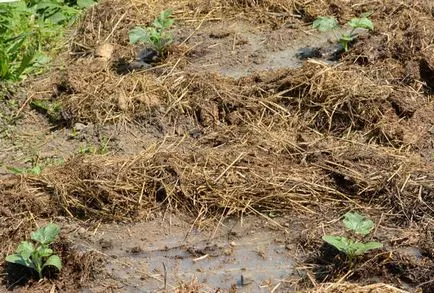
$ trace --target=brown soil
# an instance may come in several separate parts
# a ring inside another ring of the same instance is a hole
[[[0,258],[7,255],[38,226],[53,221],[61,227],[61,236],[55,245],[65,264],[62,271],[38,282],[25,271],[5,265],[0,291],[33,292],[223,292],[434,292],[434,4],[430,1],[335,1],[134,1],[106,0],[91,8],[71,35],[71,43],[52,70],[6,91],[1,113],[0,196],[4,205],[0,208]],[[142,47],[128,44],[128,30],[137,25],[146,25],[163,9],[174,8],[174,40],[165,59],[151,68],[140,70],[124,70]],[[383,242],[384,246],[361,257],[350,267],[343,255],[321,241],[322,235],[346,233],[339,219],[349,210],[359,211],[377,223],[375,229],[366,239]],[[342,24],[365,11],[373,11],[374,32],[361,32],[357,41],[337,59],[328,57],[334,47],[333,36],[312,31],[310,23],[320,15],[334,15]],[[38,111],[31,105],[36,99],[59,104],[62,110],[57,113]],[[306,47],[317,47],[323,54],[312,59],[300,59],[298,53]],[[29,169],[36,166],[42,167],[42,174],[32,174]],[[21,168],[22,174],[11,174],[14,168]]]

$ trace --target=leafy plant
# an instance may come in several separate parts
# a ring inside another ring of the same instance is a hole
[[[373,30],[373,24],[366,14],[362,14],[361,17],[352,18],[347,24],[353,29],[348,33],[343,33],[339,36],[336,35],[338,41],[344,49],[345,51],[349,51],[348,50],[349,43],[355,40],[357,36],[354,31],[359,28]],[[334,17],[329,17],[321,16],[316,19],[313,23],[313,28],[314,28],[320,31],[334,31],[340,27],[337,21]]]
[[[172,10],[169,9],[161,12],[159,16],[154,20],[151,26],[147,27],[135,27],[129,31],[129,37],[130,43],[134,44],[139,43],[149,44],[152,48],[158,52],[159,56],[163,56],[164,53],[168,45],[172,42],[173,38],[171,33],[167,31],[173,24],[174,20],[172,17]]]
[[[323,240],[345,254],[348,258],[350,264],[352,264],[354,259],[359,256],[364,254],[371,250],[376,249],[382,248],[383,244],[379,242],[362,242],[354,238],[350,239],[344,236],[340,236],[324,235],[322,238]],[[374,226],[374,222],[357,213],[348,212],[344,216],[343,222],[345,227],[349,230],[356,234],[364,236],[368,235]]]
[[[30,0],[20,1],[4,0],[0,2],[0,80],[16,81],[21,79],[29,73],[41,71],[44,65],[50,60],[49,55],[58,49],[58,45],[63,35],[63,28],[73,23],[77,18],[82,10],[97,2],[90,0]]]
[[[41,228],[36,231],[31,233],[31,241],[22,241],[17,248],[16,253],[6,257],[6,261],[12,263],[25,266],[34,270],[38,273],[40,279],[43,277],[43,272],[44,268],[51,266],[60,271],[62,267],[62,263],[60,257],[57,255],[53,254],[53,250],[49,246],[54,242],[60,231],[57,225],[51,223],[46,226]]]

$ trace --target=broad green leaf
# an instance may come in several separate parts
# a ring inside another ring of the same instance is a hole
[[[29,53],[24,55],[19,68],[18,69],[15,74],[17,74],[17,77],[21,75],[26,69],[32,66],[32,61],[35,55],[35,52],[33,51]]]
[[[48,257],[53,254],[53,250],[49,248],[44,246],[40,246],[37,250],[37,254],[38,252],[39,256],[44,257]]]
[[[37,165],[36,166],[29,170],[29,173],[36,175],[41,175],[39,174],[43,171],[42,170],[41,166]]]
[[[77,6],[81,8],[88,8],[96,4],[96,2],[92,0],[77,0]]]
[[[42,268],[44,268],[48,266],[53,266],[57,268],[60,271],[62,267],[62,263],[60,257],[56,255],[51,255],[46,261],[43,265]]]
[[[365,235],[369,234],[369,233],[372,229],[374,226],[374,222],[368,219],[356,212],[352,213],[353,212],[347,212],[344,216],[343,222],[346,228],[358,234]]]
[[[145,29],[141,27],[135,27],[128,32],[129,38],[129,40],[131,44],[135,44],[139,42],[146,42],[146,41],[148,38],[148,31]]]
[[[352,241],[347,238],[343,236],[336,236],[328,235],[324,235],[322,238],[323,240],[337,249],[347,254],[349,253]]]
[[[369,18],[365,17],[362,17],[358,18],[352,18],[347,24],[354,28],[362,28],[364,29],[373,30],[373,24],[371,20]]]
[[[31,232],[31,239],[39,242],[42,244],[51,244],[55,239],[59,233],[59,227],[53,223],[49,223],[48,225],[39,229],[35,232]]]
[[[32,243],[27,241],[22,241],[18,246],[16,252],[16,253],[20,255],[25,259],[29,259],[32,254],[34,251],[34,247]]]
[[[21,256],[22,255],[16,254],[11,254],[13,255],[8,255],[5,259],[7,262],[14,263],[16,264],[25,266],[30,268],[35,269],[35,267],[33,263],[30,259],[26,259]]]
[[[314,28],[320,31],[329,31],[338,28],[338,24],[337,20],[333,17],[328,17],[320,16],[322,17],[318,17],[313,23],[313,28]]]
[[[354,254],[357,255],[361,255],[369,251],[369,250],[378,249],[383,247],[383,244],[379,242],[368,242],[366,243],[356,242],[353,244],[354,248]]]
[[[50,21],[54,24],[60,24],[66,21],[68,18],[64,13],[63,14],[61,10],[53,14],[46,18],[46,20]]]

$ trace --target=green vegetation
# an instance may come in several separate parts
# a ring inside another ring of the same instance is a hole
[[[350,239],[344,236],[340,236],[324,235],[322,238],[323,240],[345,254],[348,258],[349,263],[352,265],[355,258],[366,253],[370,250],[382,248],[383,244],[379,242],[363,242],[359,241],[354,237]],[[374,222],[357,213],[348,212],[344,216],[344,221],[343,219],[344,226],[355,234],[358,234],[364,236],[368,235],[374,226]]]
[[[36,166],[29,168],[8,167],[7,168],[11,173],[16,174],[27,174],[40,175],[40,174],[42,171],[42,166],[40,165],[36,165]]]
[[[62,263],[60,257],[57,255],[53,254],[53,250],[49,247],[57,237],[59,233],[59,229],[57,225],[51,223],[46,226],[41,228],[36,231],[31,233],[31,241],[22,241],[17,248],[16,253],[6,257],[7,262],[13,263],[25,266],[34,270],[38,273],[40,279],[43,277],[43,272],[44,268],[51,266],[60,271],[62,267]]]
[[[166,31],[173,25],[174,21],[172,17],[172,10],[166,10],[161,12],[159,16],[154,20],[151,26],[143,28],[144,27],[136,27],[129,31],[129,39],[131,44],[141,43],[149,45],[153,49],[158,52],[159,56],[163,56],[168,45],[172,42],[173,38],[170,32]]]
[[[98,154],[100,155],[107,154],[109,150],[109,148],[108,143],[109,145],[110,140],[109,138],[103,137],[100,142],[99,145],[89,144],[81,145],[79,149],[78,153],[82,155],[87,154],[94,154],[92,155]]]
[[[343,33],[339,36],[336,36],[340,44],[341,44],[345,51],[349,51],[348,50],[349,43],[355,40],[357,36],[354,31],[359,28],[373,30],[373,24],[366,14],[365,14],[358,18],[352,18],[347,24],[353,29],[348,33]],[[321,16],[316,19],[313,23],[313,28],[314,28],[320,31],[333,31],[339,28],[339,25],[337,21],[334,17],[327,17]]]
[[[94,0],[26,0],[16,1],[8,0],[0,2],[0,80],[13,81],[17,81],[24,78],[27,74],[40,72],[50,59],[50,55],[55,52],[63,35],[63,29],[73,23],[77,18],[82,10],[96,3]]]
[[[31,107],[41,112],[47,116],[50,122],[54,123],[62,121],[62,113],[61,115],[62,109],[61,104],[58,102],[52,102],[45,100],[35,100],[30,103]]]

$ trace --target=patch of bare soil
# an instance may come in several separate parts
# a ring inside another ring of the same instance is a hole
[[[0,121],[2,140],[0,187],[1,258],[10,253],[37,226],[52,220],[61,225],[62,235],[56,246],[65,262],[64,271],[40,282],[14,278],[6,266],[2,279],[4,287],[21,292],[272,292],[304,291],[317,292],[433,292],[434,276],[434,25],[432,1],[368,1],[350,4],[346,1],[134,1],[106,0],[90,9],[74,33],[68,52],[50,72],[25,83],[25,93],[8,94]],[[175,11],[174,42],[168,49],[166,58],[148,69],[132,70],[129,66],[143,47],[128,44],[128,30],[137,25],[146,25],[161,11],[170,7]],[[341,215],[355,209],[373,220],[376,226],[369,239],[382,242],[384,247],[361,256],[350,266],[345,256],[320,240],[324,234],[342,235]],[[373,32],[362,32],[347,52],[337,51],[333,35],[314,32],[310,23],[320,15],[333,15],[342,24],[368,10],[375,27]],[[57,112],[39,111],[30,105],[37,100],[60,106]],[[29,168],[43,166],[41,174],[27,171],[12,176],[10,167]]]

